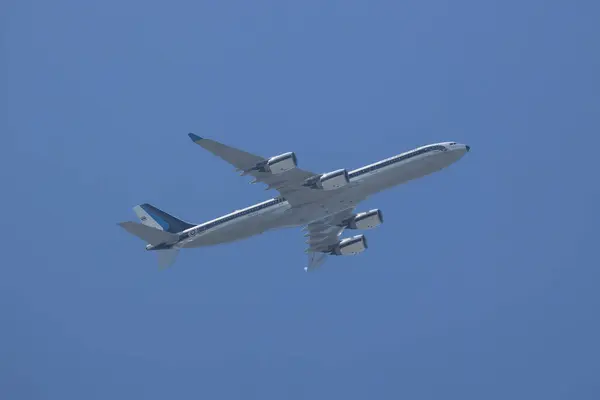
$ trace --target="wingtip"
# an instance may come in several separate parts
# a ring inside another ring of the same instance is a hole
[[[199,136],[194,134],[195,133],[189,133],[188,135],[193,142],[198,142],[202,140],[203,138]]]

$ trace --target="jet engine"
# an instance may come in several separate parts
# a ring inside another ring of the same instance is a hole
[[[280,174],[284,172],[288,171],[297,167],[297,159],[295,153],[289,152],[270,158],[266,164],[265,169],[273,174]]]
[[[335,190],[347,185],[350,182],[347,170],[345,169],[341,169],[331,172],[313,177],[306,181],[305,186],[318,189],[327,190]]]
[[[367,212],[359,213],[355,215],[351,218],[345,222],[346,228],[351,229],[365,230],[375,228],[383,223],[383,219],[382,212],[378,209],[374,209]]]
[[[362,252],[368,248],[367,241],[364,235],[356,235],[356,236],[349,238],[342,239],[332,250],[331,254],[336,255],[355,255]]]

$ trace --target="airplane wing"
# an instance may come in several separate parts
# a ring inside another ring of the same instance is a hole
[[[292,169],[279,174],[273,174],[269,172],[262,172],[254,167],[267,162],[268,158],[252,154],[226,145],[210,139],[202,138],[190,132],[189,136],[195,143],[232,165],[243,175],[252,175],[255,179],[250,183],[256,183],[260,182],[266,184],[268,189],[276,189],[292,206],[299,206],[306,203],[317,201],[321,198],[326,198],[331,195],[320,191],[311,189],[303,185],[307,179],[320,174],[296,168]]]
[[[309,253],[309,262],[305,270],[310,271],[316,269],[324,263],[330,249],[339,242],[341,235],[345,228],[344,226],[340,226],[344,220],[352,216],[355,207],[352,207],[329,216],[321,220],[316,221],[309,224],[302,230],[306,231],[305,237],[309,238],[305,242],[310,246],[304,251]]]

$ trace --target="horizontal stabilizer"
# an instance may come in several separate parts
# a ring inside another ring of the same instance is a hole
[[[178,240],[178,235],[171,233],[138,223],[128,221],[119,223],[119,225],[125,229],[125,230],[141,239],[154,246],[165,243],[169,244],[172,243],[176,243]]]
[[[158,261],[159,269],[165,269],[173,265],[175,262],[179,252],[179,249],[169,249],[167,250],[159,250],[155,253],[158,253]]]

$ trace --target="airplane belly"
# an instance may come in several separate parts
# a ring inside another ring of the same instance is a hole
[[[446,167],[455,161],[454,154],[442,153],[427,156],[402,165],[385,169],[365,178],[362,186],[364,186],[372,191],[376,192],[390,188],[430,174]]]
[[[189,248],[207,246],[232,242],[248,238],[262,233],[268,230],[276,228],[281,226],[281,220],[280,216],[281,212],[274,212],[274,213],[249,216],[229,224],[217,227],[198,236],[193,240],[183,245],[184,248]]]
[[[315,221],[320,220],[326,217],[347,209],[355,207],[357,204],[366,199],[367,196],[360,186],[340,190],[327,199],[297,207],[287,210],[281,221],[282,226],[289,227],[294,227],[303,226]]]
[[[183,247],[189,248],[207,246],[232,242],[247,238],[264,232],[255,225],[253,226],[247,226],[239,224],[240,226],[235,226],[220,227],[212,231],[207,232],[197,237],[192,241],[185,244]]]

